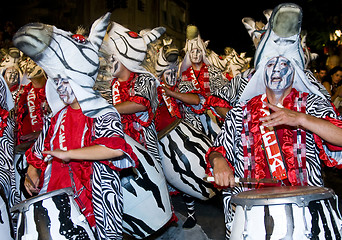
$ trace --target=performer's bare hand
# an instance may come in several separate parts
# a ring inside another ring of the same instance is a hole
[[[68,162],[72,159],[69,156],[68,151],[65,151],[60,149],[56,149],[52,151],[44,151],[41,153],[51,155],[53,157],[59,158],[60,159],[64,162]]]
[[[25,178],[24,185],[26,189],[26,190],[29,194],[31,197],[33,194],[37,194],[40,191],[38,187],[39,183],[39,179],[40,175],[39,170],[34,167],[31,165],[29,165],[28,168]]]
[[[260,121],[263,121],[262,125],[268,127],[272,127],[280,125],[296,126],[300,126],[302,121],[302,119],[305,115],[304,113],[293,111],[285,108],[281,108],[269,103],[265,102],[264,104],[275,112],[272,113],[268,116],[260,118]]]
[[[220,186],[225,187],[235,187],[235,181],[234,174],[227,162],[225,158],[219,153],[215,152],[212,152],[209,157],[211,164],[212,162],[213,170],[213,174],[215,179],[215,183]]]

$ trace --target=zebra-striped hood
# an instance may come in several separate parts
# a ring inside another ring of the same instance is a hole
[[[53,80],[62,78],[68,80],[79,103],[83,112],[86,116],[94,118],[102,115],[108,112],[116,111],[99,93],[93,90],[99,67],[99,58],[98,53],[110,19],[110,12],[93,22],[88,39],[81,36],[59,29],[54,26],[38,23],[33,23],[26,25],[17,31],[13,39],[14,44],[34,61],[44,69],[48,76],[46,87],[46,97],[54,115],[65,107],[56,90],[57,87]]]
[[[316,94],[317,95],[324,98],[323,94],[313,85],[310,82],[304,72],[305,62],[303,49],[300,40],[300,36],[302,17],[302,10],[298,5],[290,3],[285,3],[277,6],[273,11],[269,21],[268,28],[259,45],[256,51],[254,59],[254,63],[256,71],[250,80],[242,94],[240,100],[242,102],[246,102],[255,96],[262,94],[266,92],[266,86],[264,80],[264,74],[266,63],[272,58],[279,56],[287,58],[292,64],[295,71],[293,83],[292,87],[299,91]]]
[[[100,51],[109,63],[111,58],[114,55],[126,68],[132,72],[137,73],[145,73],[151,75],[151,77],[157,80],[154,75],[146,70],[142,65],[147,53],[147,45],[159,38],[166,30],[164,27],[158,27],[146,32],[140,36],[138,33],[134,32],[115,22],[110,22],[108,29],[107,34],[104,39]]]

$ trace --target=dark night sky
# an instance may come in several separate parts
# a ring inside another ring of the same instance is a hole
[[[200,5],[198,0],[191,0],[190,15],[190,23],[198,26],[201,36],[205,40],[210,40],[208,48],[213,50],[219,54],[223,54],[224,48],[228,46],[234,48],[238,53],[245,52],[251,57],[254,53],[254,47],[251,39],[241,21],[243,17],[251,17],[258,21],[262,21],[266,24],[266,19],[262,12],[267,9],[272,9],[282,2],[292,2],[297,4],[303,8],[303,20],[302,29],[310,30],[313,26],[324,26],[323,20],[335,14],[341,16],[342,10],[342,0],[307,0],[287,1],[271,0],[247,1],[237,0],[234,2],[230,0],[219,1],[215,0],[207,1],[205,5]],[[308,36],[308,46],[310,41]]]
[[[251,39],[241,21],[243,17],[251,17],[258,21],[262,21],[266,24],[266,20],[262,12],[267,9],[272,9],[280,3],[289,1],[273,0],[256,0],[252,1],[234,0],[213,0],[207,1],[189,0],[190,4],[189,13],[190,19],[190,23],[198,26],[201,35],[204,40],[210,40],[208,48],[213,50],[219,54],[224,54],[224,47],[233,47],[238,53],[247,52],[247,56],[253,56],[254,52],[254,47]],[[324,21],[332,16],[342,16],[342,0],[294,0],[290,2],[296,3],[303,8],[303,23],[302,28],[310,31],[313,26],[321,32],[326,31],[327,27]],[[1,19],[9,14],[14,18],[16,11],[7,11],[3,4],[0,9],[4,10]],[[19,3],[25,0],[6,0],[7,4]],[[49,0],[44,0],[45,6],[55,1]],[[308,35],[308,45],[312,50],[314,46],[310,46],[310,38]]]

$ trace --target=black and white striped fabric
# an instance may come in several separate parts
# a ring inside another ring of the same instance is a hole
[[[3,198],[4,202],[2,204],[6,204],[7,211],[0,214],[9,215],[9,209],[19,202],[20,200],[18,192],[16,188],[14,166],[13,167],[14,151],[14,120],[9,116],[7,119],[7,126],[3,130],[3,134],[0,138],[0,187],[3,194]],[[12,96],[8,87],[3,77],[0,74],[0,107],[6,111],[10,111],[14,106]],[[17,216],[13,213],[12,216],[13,222],[8,222],[0,221],[0,225],[10,225],[11,227],[16,225]],[[14,235],[13,228],[8,228],[9,233]],[[4,121],[3,116],[0,116],[0,122]],[[2,207],[2,211],[4,210]],[[12,230],[12,232],[9,231]]]

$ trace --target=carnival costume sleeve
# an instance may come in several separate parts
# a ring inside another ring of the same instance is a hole
[[[242,124],[242,120],[241,116],[243,116],[242,112],[242,108],[240,106],[232,109],[228,112],[223,126],[220,133],[217,137],[212,147],[209,148],[206,154],[207,167],[206,172],[207,174],[211,175],[211,171],[212,167],[209,161],[209,154],[212,152],[217,152],[221,153],[226,160],[231,169],[235,172],[236,166],[244,163],[242,162],[238,161],[244,157],[240,154],[243,153],[242,145],[236,143],[240,142],[241,140]]]
[[[316,96],[311,95],[308,99],[308,103],[312,103],[307,105],[306,113],[323,119],[327,120],[338,127],[342,128],[342,118],[337,113],[333,106],[329,101]],[[342,168],[342,147],[339,147],[321,139],[320,137],[315,134],[313,134],[315,142],[317,146],[319,157],[324,163],[326,166],[333,167]],[[310,97],[313,99],[310,101]]]
[[[137,157],[133,151],[132,147],[125,141],[121,123],[120,120],[120,115],[116,112],[109,112],[97,118],[94,122],[93,131],[94,129],[94,138],[90,145],[101,145],[113,149],[122,151],[124,154],[124,156],[119,158],[111,159],[107,161],[100,161],[107,165],[111,168],[115,170],[119,170],[131,167],[135,167],[138,165],[138,161]]]

